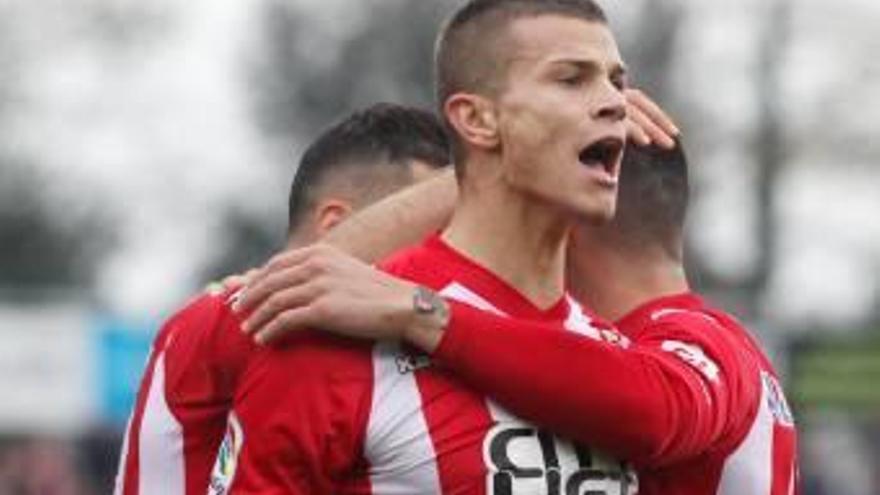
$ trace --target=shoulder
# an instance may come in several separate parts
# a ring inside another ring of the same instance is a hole
[[[231,306],[238,294],[238,291],[228,290],[220,292],[204,293],[194,296],[172,314],[166,321],[166,325],[176,325],[196,323],[202,324],[214,322],[220,319],[235,317],[231,310]]]
[[[189,301],[166,321],[157,339],[157,350],[166,352],[169,358],[176,358],[185,363],[195,361],[203,362],[226,361],[231,363],[239,361],[254,347],[250,340],[240,331],[241,321],[238,315],[230,308],[238,294],[238,290],[227,290],[221,292],[200,294]]]
[[[679,327],[683,329],[700,330],[726,331],[726,327],[725,322],[714,315],[706,311],[701,309],[669,307],[659,307],[650,312],[647,319],[646,330],[650,330],[655,328],[674,327]]]
[[[706,306],[702,308],[683,309],[679,308],[658,308],[651,313],[643,331],[644,338],[650,339],[665,338],[663,339],[675,338],[692,342],[708,349],[726,360],[737,363],[744,372],[749,374],[749,378],[753,379],[765,368],[771,367],[760,345],[748,329],[734,317],[723,311]]]
[[[424,244],[396,252],[376,265],[379,269],[397,277],[420,283],[433,289],[438,290],[451,282],[454,278],[450,273],[450,267],[441,253]]]
[[[679,339],[706,347],[725,355],[747,351],[743,337],[746,331],[730,317],[723,318],[715,311],[693,308],[659,307],[653,310],[644,321],[639,333],[639,340],[674,339]]]
[[[430,257],[430,252],[422,245],[418,245],[411,247],[402,249],[393,253],[378,263],[377,267],[389,273],[398,274],[417,269],[424,264],[425,260]]]
[[[701,309],[691,308],[661,307],[652,311],[644,321],[644,326],[641,330],[638,340],[663,341],[665,347],[670,347],[665,343],[681,341],[686,344],[696,345],[723,359],[731,359],[747,350],[741,337],[744,330],[737,325],[733,325],[731,320],[719,318],[717,314]]]
[[[706,307],[683,308],[674,306],[655,307],[643,321],[637,340],[642,345],[652,347],[696,372],[710,385],[721,387],[742,405],[750,405],[756,402],[760,396],[761,361],[748,338],[748,332],[733,318],[716,310]]]

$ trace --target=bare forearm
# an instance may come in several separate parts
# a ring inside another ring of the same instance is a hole
[[[458,195],[457,185],[453,172],[449,171],[435,178],[416,185],[394,194],[354,215],[338,226],[326,237],[325,242],[369,263],[375,262],[402,248],[416,244],[428,235],[444,227],[448,222]]]

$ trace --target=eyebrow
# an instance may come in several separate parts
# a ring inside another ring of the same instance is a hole
[[[551,61],[551,65],[567,65],[574,66],[580,70],[587,72],[593,72],[598,71],[601,66],[599,62],[592,60],[564,59]],[[628,72],[626,66],[620,63],[615,63],[613,68],[610,70],[611,75],[616,77],[625,76]]]

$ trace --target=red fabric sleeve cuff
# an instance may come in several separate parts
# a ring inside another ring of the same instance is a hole
[[[469,342],[468,335],[468,328],[474,328],[479,321],[481,311],[462,303],[447,299],[450,306],[450,318],[439,345],[431,356],[442,362],[456,362],[460,360],[462,355],[467,352]]]

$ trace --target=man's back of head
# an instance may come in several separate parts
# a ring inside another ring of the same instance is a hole
[[[645,246],[659,246],[670,259],[681,261],[683,254],[683,233],[689,201],[689,179],[687,158],[682,143],[678,142],[674,149],[666,149],[656,146],[628,146],[625,151],[621,173],[617,209],[614,219],[608,224],[596,230],[609,237],[611,241],[625,249],[638,249]]]
[[[288,241],[296,244],[312,242],[320,237],[354,211],[370,204],[395,191],[430,175],[450,163],[449,143],[441,122],[433,113],[421,109],[386,103],[381,103],[356,112],[325,130],[304,152],[291,187],[288,205],[289,219]]]
[[[674,149],[669,150],[654,146],[644,147],[629,145],[625,151],[620,181],[616,214],[610,223],[602,225],[583,221],[574,231],[568,262],[569,287],[577,297],[607,318],[618,318],[649,300],[666,295],[688,291],[689,287],[683,263],[683,234],[689,196],[687,159],[680,141]]]

